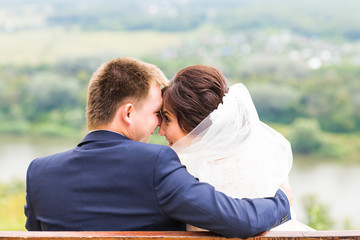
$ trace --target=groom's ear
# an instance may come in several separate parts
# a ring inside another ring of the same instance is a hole
[[[131,124],[134,113],[135,108],[134,108],[133,104],[129,103],[122,105],[119,109],[118,116],[122,122],[126,124],[126,125],[130,125]]]

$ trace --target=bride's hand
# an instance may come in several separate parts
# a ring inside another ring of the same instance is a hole
[[[293,200],[294,200],[292,192],[292,188],[288,183],[284,183],[280,186],[280,190],[281,188],[287,196],[287,197],[289,201],[289,205],[292,206]]]

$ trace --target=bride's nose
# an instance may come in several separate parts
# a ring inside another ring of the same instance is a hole
[[[160,124],[159,128],[158,133],[160,136],[165,136],[165,130],[164,121],[161,121]]]

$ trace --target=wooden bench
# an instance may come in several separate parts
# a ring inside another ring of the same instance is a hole
[[[192,240],[196,239],[207,240],[224,240],[228,239],[215,234],[207,232],[186,232],[166,231],[168,232],[160,231],[159,232],[153,231],[141,231],[105,232],[37,232],[15,231],[10,231],[6,232],[0,232],[0,240]],[[267,232],[259,236],[248,238],[250,240],[308,240],[306,239],[315,240],[360,240],[360,230],[351,230],[347,231],[325,231],[303,232]]]

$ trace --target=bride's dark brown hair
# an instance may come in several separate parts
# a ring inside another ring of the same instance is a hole
[[[204,65],[193,65],[185,68],[179,71],[167,87],[162,90],[164,106],[169,111],[176,116],[180,127],[185,133],[189,133],[193,129],[213,111],[215,110],[222,101],[223,96],[228,92],[228,87],[227,80],[221,72],[215,68]]]

